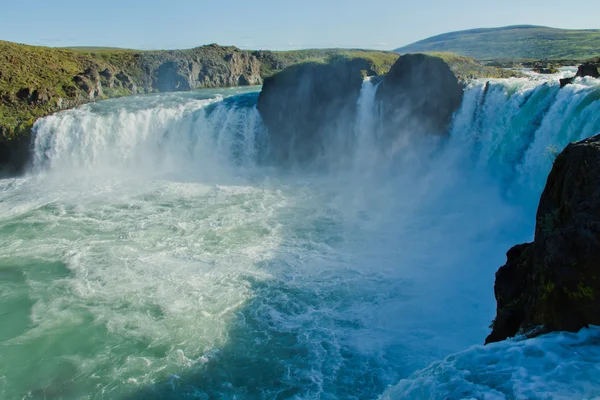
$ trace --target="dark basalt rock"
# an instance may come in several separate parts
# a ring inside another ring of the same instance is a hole
[[[395,137],[404,133],[429,134],[443,135],[447,133],[453,115],[461,105],[464,91],[464,84],[452,70],[449,64],[439,57],[423,54],[409,54],[400,57],[392,67],[379,88],[377,94],[377,99],[381,105],[381,113],[384,132],[384,137]]]
[[[501,341],[520,332],[526,333],[538,328],[534,333],[543,333],[553,331],[568,331],[575,332],[589,325],[600,325],[600,135],[581,142],[570,144],[556,159],[540,201],[536,219],[535,239],[533,243],[518,246],[510,250],[507,256],[507,264],[501,268],[496,275],[495,293],[497,301],[497,316],[492,326],[493,330],[486,343]]]
[[[595,78],[600,78],[600,60],[596,61],[593,61],[587,62],[578,67],[578,71],[576,76],[578,77],[582,77],[589,76]]]
[[[584,77],[589,76],[595,78],[600,78],[600,60],[596,61],[590,61],[580,65],[576,74],[574,77],[560,79],[560,86],[561,88],[565,86],[573,83],[576,77]]]
[[[10,140],[6,140],[6,134],[0,126],[0,178],[22,173],[25,169],[29,160],[29,150],[31,138],[31,130],[27,128],[25,132],[20,132],[16,137]]]
[[[365,74],[376,74],[365,59],[349,59],[341,57],[326,63],[308,62],[289,67],[275,75],[266,79],[258,100],[258,109],[269,132],[273,159],[279,163],[302,163],[311,162],[323,155],[325,144],[335,132],[346,132],[350,138],[352,129],[344,125],[353,122],[352,117],[356,109],[356,105]]]
[[[567,77],[569,78],[564,78],[560,79],[560,88],[562,88],[568,85],[573,83],[575,79],[575,77]]]

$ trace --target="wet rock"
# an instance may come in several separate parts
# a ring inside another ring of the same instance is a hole
[[[265,80],[258,102],[258,109],[268,130],[272,145],[272,156],[277,163],[305,163],[312,162],[321,156],[326,142],[337,132],[352,132],[351,128],[342,125],[353,122],[352,116],[355,111],[365,71],[369,70],[374,74],[366,60],[339,58],[326,63],[308,62],[292,66]]]
[[[492,325],[493,330],[486,343],[500,341],[519,333],[536,332],[566,331],[575,332],[589,325],[600,325],[600,135],[583,141],[571,144],[557,157],[541,198],[537,214],[534,243],[518,246],[509,251],[507,264],[500,269],[496,276],[495,292],[498,306],[496,319]]]
[[[575,79],[575,77],[567,77],[569,78],[564,78],[560,79],[560,88],[562,88],[568,85],[573,83]]]
[[[596,61],[593,61],[587,62],[579,66],[578,71],[576,76],[579,77],[584,77],[589,76],[595,78],[600,78],[600,60]]]
[[[392,139],[400,135],[408,133],[446,135],[453,114],[459,109],[462,100],[465,84],[451,68],[450,64],[442,58],[423,54],[409,54],[400,57],[383,80],[377,93],[377,98],[381,106],[382,123],[384,130],[384,137]]]
[[[22,173],[25,169],[29,161],[29,150],[31,138],[31,133],[30,129],[21,129],[17,132],[10,133],[5,131],[6,128],[0,127],[0,177],[11,176]]]

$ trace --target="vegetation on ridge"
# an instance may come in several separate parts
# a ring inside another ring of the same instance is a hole
[[[232,46],[225,47],[214,44],[187,50],[149,51],[90,47],[68,48],[53,48],[23,45],[0,40],[0,143],[27,132],[37,118],[68,108],[94,100],[157,91],[194,89],[204,87],[232,86],[261,83],[263,79],[291,65],[307,61],[326,62],[333,57],[364,58],[380,73],[386,72],[397,58],[398,54],[361,50],[327,49],[280,52],[268,51],[245,51]]]
[[[475,58],[479,60],[516,59],[560,59],[583,60],[600,56],[600,29],[592,30],[571,30],[527,25],[484,29],[476,29],[447,33],[431,37],[394,50],[400,53],[431,52],[450,52]]]

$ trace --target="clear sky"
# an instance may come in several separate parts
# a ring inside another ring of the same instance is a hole
[[[52,46],[107,46],[146,49],[187,48],[210,43],[216,43],[254,49],[284,49],[330,47],[351,47],[385,49],[393,49],[436,34],[464,29],[522,24],[542,25],[563,28],[600,28],[600,1],[589,1],[574,10],[572,4],[563,0],[371,0],[185,0],[160,1],[156,0],[0,0],[0,39],[22,43]]]

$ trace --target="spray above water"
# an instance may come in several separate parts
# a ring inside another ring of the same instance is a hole
[[[256,108],[256,93],[219,99],[213,92],[148,96],[102,102],[47,117],[37,123],[33,170],[29,177],[0,181],[0,268],[1,310],[13,323],[0,325],[0,393],[7,398],[101,399],[106,397],[131,399],[200,397],[241,398],[377,398],[391,385],[400,384],[383,395],[393,398],[450,397],[500,398],[534,393],[515,390],[537,382],[548,391],[564,391],[572,383],[586,396],[599,395],[594,377],[576,373],[559,385],[539,382],[556,376],[535,368],[543,363],[527,364],[527,374],[501,355],[519,352],[525,358],[567,357],[566,349],[578,345],[585,357],[572,359],[573,369],[586,367],[596,355],[591,346],[595,335],[555,336],[468,350],[409,377],[416,370],[483,341],[494,313],[493,278],[507,248],[532,236],[533,213],[554,153],[570,142],[600,131],[598,80],[584,79],[562,89],[554,82],[530,78],[471,83],[447,138],[422,139],[417,147],[401,136],[382,148],[376,133],[380,124],[375,81],[365,80],[352,119],[352,132],[331,132],[335,139],[348,134],[356,145],[342,148],[336,140],[326,141],[332,161],[343,156],[353,161],[322,170],[300,171],[274,168],[268,161],[269,139]],[[499,367],[484,377],[478,372],[488,361]]]

